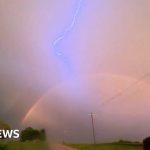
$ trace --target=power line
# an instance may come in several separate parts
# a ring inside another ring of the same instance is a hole
[[[121,91],[109,98],[105,100],[106,101],[102,103],[101,106],[103,106],[110,102],[115,100],[119,97],[121,96],[127,91],[132,88],[139,83],[144,79],[150,76],[150,73],[148,73],[144,75],[140,78],[134,82],[126,88],[125,89]]]

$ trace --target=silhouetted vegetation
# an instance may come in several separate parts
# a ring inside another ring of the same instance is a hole
[[[6,150],[7,146],[6,144],[0,144],[0,150]]]
[[[45,140],[46,140],[46,133],[45,129],[41,129],[41,130],[34,129],[30,127],[28,128],[27,128],[21,132],[20,137],[20,141],[12,140],[14,139],[8,140],[2,140],[5,138],[1,138],[0,141],[0,150],[47,150],[49,149],[49,145],[48,144]],[[7,124],[1,121],[0,122],[0,130],[11,130],[11,127]],[[2,135],[1,135],[2,137],[4,136]]]
[[[149,150],[150,148],[150,137],[146,137],[148,138],[143,139],[143,149],[145,150]]]
[[[122,139],[117,142],[114,143],[123,144],[142,144],[140,142],[136,141],[123,140]]]
[[[45,129],[40,130],[34,129],[30,127],[27,128],[21,132],[20,139],[20,141],[24,142],[25,141],[41,140],[46,140],[46,134]]]

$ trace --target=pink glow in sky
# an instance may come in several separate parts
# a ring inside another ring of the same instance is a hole
[[[0,0],[0,64],[0,88],[1,95],[0,104],[2,108],[0,114],[0,119],[5,120],[14,126],[19,126],[25,116],[26,117],[34,106],[33,113],[27,117],[26,123],[33,117],[45,115],[47,109],[53,107],[52,112],[57,114],[59,108],[55,108],[56,103],[53,96],[57,94],[58,98],[63,92],[70,92],[70,97],[61,99],[63,108],[60,112],[65,110],[65,104],[70,106],[76,119],[76,107],[85,112],[85,117],[88,112],[95,111],[98,113],[97,117],[101,114],[97,108],[103,100],[119,91],[135,81],[145,74],[150,72],[150,41],[150,32],[149,28],[150,24],[150,1],[148,0],[96,0],[85,0],[84,5],[81,12],[75,27],[72,32],[68,35],[60,45],[64,53],[71,61],[75,70],[73,79],[68,78],[66,69],[60,60],[54,55],[52,43],[60,32],[69,24],[76,5],[76,0],[61,0],[45,0],[41,1],[33,0],[14,0],[12,1]],[[150,78],[145,78],[142,83],[137,85],[129,92],[133,96],[124,95],[120,100],[115,101],[103,110],[103,111],[109,114],[102,113],[102,131],[104,125],[105,127],[102,136],[105,140],[108,134],[104,131],[107,129],[111,134],[110,138],[117,138],[121,136],[133,139],[140,139],[148,133],[148,127],[150,124],[147,118],[150,95],[149,90]],[[37,101],[48,91],[54,91],[54,95],[49,94],[45,101],[40,101],[36,108]],[[53,121],[54,125],[59,119],[59,115],[54,117],[52,113],[52,120],[46,116],[44,121],[48,122]],[[114,130],[116,134],[111,131],[117,127],[116,121],[118,121],[119,131]],[[125,133],[121,130],[126,130],[134,128],[132,136],[130,130]],[[81,117],[79,124],[88,121]],[[38,125],[36,118],[31,122]],[[77,124],[77,129],[79,132],[82,128]],[[66,117],[67,126],[71,125]],[[43,111],[45,105],[50,106]],[[124,123],[118,115],[123,117]],[[106,74],[102,79],[101,74]],[[95,78],[90,77],[97,74]],[[112,117],[119,120],[112,120]],[[17,117],[12,119],[12,115]],[[134,121],[129,122],[129,118]],[[109,126],[111,121],[112,127]],[[19,104],[19,108],[15,106]],[[38,122],[40,126],[42,122]],[[62,130],[58,126],[57,129]]]

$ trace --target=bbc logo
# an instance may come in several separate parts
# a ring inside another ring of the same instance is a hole
[[[20,136],[20,131],[17,129],[13,130],[0,130],[0,139],[18,139]]]

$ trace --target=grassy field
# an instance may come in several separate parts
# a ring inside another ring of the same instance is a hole
[[[94,145],[90,144],[74,144],[68,145],[79,150],[142,150],[142,146],[138,144],[117,144],[113,143],[115,144],[98,144]]]
[[[0,150],[48,150],[48,145],[44,142],[9,142],[7,143],[1,143],[0,146]]]

